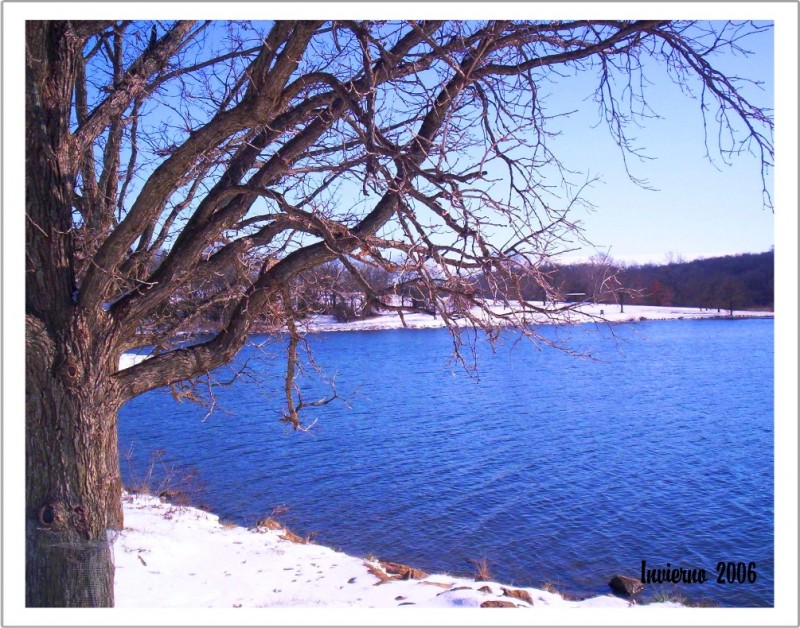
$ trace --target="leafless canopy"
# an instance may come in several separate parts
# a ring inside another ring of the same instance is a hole
[[[594,77],[601,114],[626,159],[637,153],[627,134],[628,124],[648,115],[645,87],[648,69],[665,67],[676,85],[698,97],[715,155],[754,150],[767,170],[772,161],[771,116],[744,98],[741,79],[718,71],[713,64],[717,55],[742,53],[748,36],[763,29],[757,24],[654,21],[575,20],[554,22],[318,21],[238,22],[69,22],[59,25],[61,37],[80,51],[62,71],[70,80],[62,124],[29,125],[29,134],[42,134],[59,152],[39,157],[56,161],[68,194],[61,212],[28,202],[28,312],[46,319],[56,310],[80,317],[89,329],[102,329],[114,356],[135,345],[154,344],[160,355],[114,374],[123,398],[206,373],[231,359],[253,329],[289,330],[295,344],[301,333],[297,293],[335,261],[383,308],[397,307],[365,274],[375,266],[424,292],[449,323],[456,314],[485,327],[486,291],[475,290],[479,274],[498,298],[515,304],[514,322],[543,308],[520,295],[520,279],[535,283],[546,297],[556,298],[546,270],[552,256],[573,246],[580,234],[568,211],[580,198],[580,187],[547,146],[558,121],[549,119],[540,94],[550,82],[567,73]],[[46,55],[51,45],[32,27],[28,44],[29,119],[51,116],[58,94],[43,88],[57,61]],[[185,348],[169,344],[177,332],[196,329],[196,320],[215,307],[224,313],[209,339]],[[64,253],[64,266],[42,263],[52,246]]]

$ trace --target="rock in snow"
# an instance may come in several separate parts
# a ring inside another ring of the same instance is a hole
[[[619,575],[614,575],[609,582],[609,585],[614,592],[623,595],[633,596],[641,592],[644,588],[644,584],[639,580],[635,578]]]

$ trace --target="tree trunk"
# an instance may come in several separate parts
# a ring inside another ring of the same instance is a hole
[[[58,343],[38,319],[28,315],[26,322],[26,607],[113,607],[114,570],[111,533],[122,528],[121,490],[117,436],[116,413],[119,404],[104,362],[109,363],[96,353],[96,343],[90,342],[81,350],[75,351],[75,343],[65,339]]]
[[[71,101],[84,40],[71,23],[27,21],[26,32],[26,248],[26,605],[32,607],[113,606],[114,563],[108,533],[122,527],[116,415],[121,399],[112,376],[119,332],[104,311],[92,313],[79,305],[75,265],[74,188],[81,155],[70,133]]]

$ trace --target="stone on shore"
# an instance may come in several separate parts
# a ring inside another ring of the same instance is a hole
[[[608,584],[616,594],[632,596],[641,592],[644,588],[644,584],[638,579],[620,575],[616,575],[611,578]]]

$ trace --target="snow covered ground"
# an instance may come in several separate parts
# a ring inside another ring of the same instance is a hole
[[[604,321],[616,323],[667,320],[729,318],[727,309],[719,313],[716,309],[705,309],[686,307],[664,307],[633,305],[626,305],[621,313],[619,305],[593,304],[583,304],[575,309],[561,314],[560,322],[575,324]],[[337,322],[333,316],[314,316],[305,321],[304,329],[308,332],[365,331],[409,328],[416,329],[444,328],[445,324],[441,317],[423,313],[404,313],[402,317],[396,313],[387,313],[376,317],[344,323]],[[772,318],[774,313],[766,311],[734,311],[733,318]],[[128,353],[123,355],[120,361],[120,368],[126,368],[144,360],[146,356]],[[527,321],[533,324],[554,324],[543,315],[537,319]],[[500,314],[509,311],[502,306],[494,306],[493,311]]]
[[[218,608],[333,607],[379,608],[414,606],[430,608],[477,607],[489,605],[529,608],[643,608],[611,594],[579,601],[566,599],[557,593],[441,574],[412,573],[409,579],[401,579],[404,565],[387,569],[401,574],[388,574],[379,561],[350,556],[327,547],[288,540],[285,529],[260,527],[250,529],[221,522],[217,516],[195,508],[172,505],[152,496],[124,494],[123,499],[125,525],[114,544],[116,570],[115,595],[117,608],[177,607],[190,608]],[[664,608],[679,607],[675,602],[664,602],[645,606]]]

